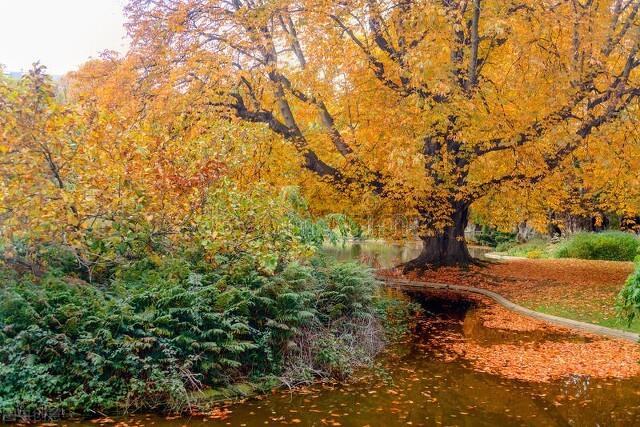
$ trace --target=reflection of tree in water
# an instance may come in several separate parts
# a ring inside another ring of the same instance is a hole
[[[397,244],[385,242],[347,242],[341,245],[331,246],[325,247],[325,252],[333,256],[340,261],[359,261],[368,265],[374,268],[386,268],[393,267],[414,258],[420,251],[420,249],[415,242],[408,242],[401,244]]]

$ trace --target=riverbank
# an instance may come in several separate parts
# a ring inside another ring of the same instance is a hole
[[[417,307],[407,301],[391,298],[382,290],[369,269],[357,264],[315,259],[304,264],[292,262],[273,275],[260,274],[252,269],[228,271],[208,265],[195,265],[188,259],[167,257],[154,264],[146,263],[120,268],[115,278],[102,287],[56,271],[42,278],[17,274],[14,270],[0,269],[0,394],[0,421],[35,421],[67,418],[73,416],[119,415],[139,411],[152,411],[160,413],[187,413],[210,408],[210,402],[267,391],[278,386],[289,388],[318,381],[349,379],[354,371],[371,366],[380,350],[407,332]]]
[[[503,262],[490,262],[480,266],[472,266],[466,269],[454,268],[442,268],[404,276],[399,271],[391,269],[385,270],[382,274],[416,280],[476,287],[493,291],[518,304],[535,311],[598,325],[636,332],[640,332],[640,320],[628,325],[619,319],[616,312],[616,299],[626,279],[633,269],[633,264],[629,262],[599,261],[568,259],[511,259]]]
[[[534,319],[553,325],[583,333],[599,335],[599,336],[626,340],[637,344],[640,340],[640,334],[629,331],[611,328],[552,315],[532,310],[517,304],[490,290],[468,286],[420,281],[413,281],[404,279],[386,278],[379,276],[381,280],[385,280],[386,286],[403,290],[425,290],[448,291],[464,295],[468,295],[472,296],[477,295],[484,296],[515,314],[518,314],[527,318]]]

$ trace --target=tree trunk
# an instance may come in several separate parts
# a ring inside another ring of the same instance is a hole
[[[430,267],[451,266],[465,266],[474,262],[467,248],[464,232],[468,222],[469,211],[468,205],[456,204],[452,214],[450,224],[443,229],[431,235],[425,235],[420,237],[423,242],[423,247],[421,252],[418,257],[406,263],[402,266],[405,272],[415,270],[422,271]]]
[[[517,231],[516,240],[521,243],[527,242],[533,234],[534,231],[532,227],[529,226],[526,220],[520,222],[517,227]]]

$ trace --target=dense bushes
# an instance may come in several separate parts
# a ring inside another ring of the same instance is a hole
[[[144,216],[102,224],[99,234],[94,227],[80,230],[74,242],[60,243],[60,239],[42,240],[26,236],[1,239],[0,290],[0,413],[41,417],[62,411],[89,414],[159,408],[180,412],[216,389],[243,382],[268,384],[279,379],[287,384],[304,382],[319,377],[344,377],[357,366],[370,362],[384,342],[386,325],[398,329],[393,317],[407,317],[411,306],[400,302],[392,303],[384,299],[370,270],[355,264],[336,264],[310,257],[324,240],[349,232],[349,222],[342,214],[314,220],[295,188],[274,197],[258,185],[250,191],[238,191],[233,184],[222,180],[209,193],[206,201],[181,229],[159,228]]]
[[[559,245],[554,254],[558,258],[575,258],[597,260],[632,261],[636,255],[640,246],[640,240],[632,234],[623,232],[612,231],[597,233],[579,233],[572,236],[565,242]]]
[[[496,247],[502,245],[507,245],[511,243],[516,243],[515,238],[515,234],[513,233],[502,232],[485,226],[483,226],[482,231],[474,237],[475,242],[479,244],[492,247]]]
[[[340,376],[361,362],[343,355],[374,355],[384,337],[382,325],[388,312],[371,273],[357,266],[310,263],[316,248],[325,240],[347,232],[360,237],[362,230],[342,214],[315,219],[296,188],[280,188],[273,179],[260,180],[261,168],[254,168],[256,143],[243,126],[205,114],[193,114],[193,106],[169,96],[157,104],[133,103],[126,76],[116,73],[125,89],[117,100],[109,96],[108,107],[95,98],[93,89],[81,97],[76,86],[77,105],[61,104],[51,81],[39,66],[17,84],[0,83],[5,119],[3,160],[12,165],[0,178],[0,401],[0,417],[18,413],[40,417],[63,410],[94,414],[157,407],[180,410],[191,403],[195,392],[245,381],[262,381],[286,374],[287,380],[302,371],[313,376]],[[118,114],[119,108],[144,112],[144,118]],[[307,332],[315,332],[313,344],[304,349]]]
[[[216,269],[182,258],[167,257],[155,261],[143,260],[117,271],[116,278],[107,286],[97,286],[57,275],[48,275],[37,284],[30,275],[20,278],[8,272],[0,292],[0,411],[7,413],[41,408],[87,413],[91,411],[112,412],[157,407],[180,411],[190,403],[192,392],[233,383],[241,379],[250,381],[280,375],[289,383],[305,381],[318,376],[343,376],[358,363],[366,363],[379,349],[384,337],[381,321],[393,311],[381,296],[371,272],[356,264],[335,264],[318,261],[307,265],[291,263],[275,275],[262,275],[251,269]],[[395,312],[409,310],[405,304],[395,308]]]

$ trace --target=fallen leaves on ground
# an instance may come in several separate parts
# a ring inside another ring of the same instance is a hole
[[[485,304],[481,309],[481,316],[483,320],[483,325],[488,328],[524,332],[548,329],[552,329],[551,326],[543,322],[527,317],[519,315],[494,303],[490,303],[488,299],[485,299]]]

